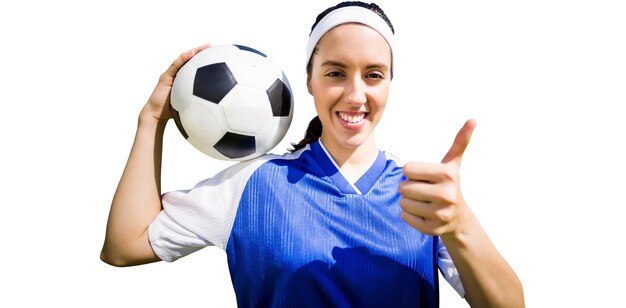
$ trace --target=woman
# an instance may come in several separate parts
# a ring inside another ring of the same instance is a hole
[[[319,15],[312,29],[307,49],[307,87],[314,99],[318,116],[311,123],[304,139],[292,152],[281,156],[269,155],[233,166],[187,190],[160,194],[160,172],[163,132],[170,115],[168,97],[174,77],[179,68],[195,54],[208,46],[202,46],[182,54],[162,75],[153,93],[141,112],[135,140],[126,166],[113,200],[101,259],[119,267],[162,260],[172,261],[207,246],[214,245],[226,250],[233,284],[239,306],[409,306],[438,307],[438,270],[471,305],[479,307],[524,305],[521,285],[515,273],[497,251],[462,197],[459,182],[459,166],[475,125],[473,120],[468,121],[459,132],[450,150],[439,165],[413,162],[402,165],[375,146],[374,130],[385,110],[393,68],[393,27],[381,9],[374,4],[347,2],[328,9]]]

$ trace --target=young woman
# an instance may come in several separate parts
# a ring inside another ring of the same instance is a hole
[[[462,197],[459,181],[460,163],[476,123],[471,119],[461,129],[442,163],[401,163],[376,147],[373,131],[384,113],[393,72],[393,27],[378,5],[347,1],[324,11],[313,25],[308,45],[307,87],[314,100],[318,116],[311,123],[305,137],[292,152],[280,156],[268,155],[230,167],[190,189],[160,194],[161,147],[165,124],[171,117],[168,97],[176,72],[191,57],[208,46],[202,46],[182,54],[162,75],[152,95],[140,113],[136,136],[128,161],[113,199],[101,259],[114,266],[129,266],[161,260],[172,261],[212,244],[226,250],[232,281],[239,306],[396,306],[438,307],[438,270],[471,305],[479,307],[524,306],[522,287],[515,273],[497,251]]]

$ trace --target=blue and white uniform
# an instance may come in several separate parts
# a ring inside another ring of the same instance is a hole
[[[438,307],[438,269],[462,296],[463,290],[456,270],[440,238],[420,233],[400,219],[398,184],[405,179],[400,163],[381,150],[369,169],[354,184],[347,181],[321,143],[317,141],[298,151],[280,156],[269,155],[250,161],[237,164],[198,184],[191,190],[168,192],[162,196],[163,210],[149,227],[149,237],[153,250],[162,260],[173,261],[204,247],[213,245],[225,249],[239,307],[260,306],[312,306],[378,306],[401,307],[405,306]]]

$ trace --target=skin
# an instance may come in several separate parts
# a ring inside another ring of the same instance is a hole
[[[347,178],[353,179],[369,166],[378,153],[373,133],[384,112],[389,92],[390,82],[391,52],[389,46],[381,35],[370,28],[355,24],[347,24],[338,27],[325,34],[319,42],[312,60],[312,71],[308,78],[308,89],[314,98],[316,110],[323,127],[321,138],[322,142]],[[341,116],[350,116],[354,119],[346,121]],[[355,123],[354,117],[363,119]]]
[[[108,220],[104,244],[101,253],[101,258],[104,262],[116,266],[128,266],[148,263],[161,260],[153,252],[148,239],[148,227],[150,223],[162,209],[160,198],[160,188],[162,145],[165,125],[172,116],[170,109],[170,93],[174,78],[180,67],[194,55],[210,45],[203,45],[180,55],[161,76],[152,94],[140,112],[136,134],[127,163],[113,198]]]
[[[307,82],[308,89],[314,98],[317,112],[323,124],[322,142],[348,179],[354,179],[369,167],[377,152],[373,133],[384,112],[387,101],[390,80],[391,52],[385,40],[375,31],[362,25],[344,24],[324,34],[312,59],[312,69]],[[460,164],[476,124],[475,120],[468,120],[461,129],[441,163],[410,162],[405,165],[404,172],[408,180],[400,184],[402,218],[411,226],[424,233],[441,236],[458,270],[466,292],[465,296],[469,304],[476,307],[524,307],[524,301],[521,283],[514,272],[499,253],[462,197],[460,186]],[[180,67],[194,55],[210,45],[204,45],[181,54],[160,77],[155,89],[139,114],[137,130],[128,160],[112,201],[101,258],[105,262],[115,266],[129,266],[159,261],[149,243],[147,231],[149,225],[162,209],[160,198],[161,159],[163,136],[166,123],[171,118],[169,97],[173,80]]]
[[[357,24],[345,24],[328,31],[319,42],[312,59],[312,68],[308,78],[308,89],[314,98],[316,109],[323,126],[321,140],[345,176],[354,179],[365,171],[377,153],[373,133],[384,112],[389,92],[391,57],[390,48],[382,36],[369,27]],[[401,195],[402,220],[423,233],[440,236],[456,266],[465,290],[465,298],[472,307],[525,307],[522,286],[516,274],[499,253],[462,196],[460,185],[460,168],[463,155],[469,143],[476,124],[476,120],[468,120],[459,131],[450,148],[440,163],[408,162],[403,169],[408,180],[401,183],[398,188]],[[354,118],[346,120],[345,114],[364,117],[361,122],[353,123]]]

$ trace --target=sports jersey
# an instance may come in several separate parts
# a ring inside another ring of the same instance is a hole
[[[400,217],[398,184],[405,179],[401,166],[394,157],[381,151],[366,172],[353,183],[347,181],[319,140],[295,152],[282,155],[270,155],[237,164],[198,184],[192,189],[165,193],[162,197],[163,209],[149,227],[149,237],[153,250],[162,260],[173,261],[204,247],[213,245],[225,249],[232,281],[239,307],[325,306],[392,307],[438,307],[438,268],[460,295],[464,295],[457,272],[440,238],[423,234],[406,224]]]

